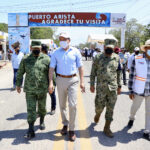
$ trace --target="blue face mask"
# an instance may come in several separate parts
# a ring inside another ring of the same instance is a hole
[[[150,49],[147,50],[147,55],[150,56]]]

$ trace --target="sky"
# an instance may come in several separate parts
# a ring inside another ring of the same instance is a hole
[[[37,12],[96,12],[107,13],[105,12],[112,13],[126,13],[127,19],[128,22],[131,18],[136,18],[138,22],[139,23],[145,25],[149,23],[150,23],[150,0],[31,0],[0,0],[0,23],[8,23],[8,13]],[[101,34],[108,33],[108,31],[113,28],[90,27],[58,27],[57,30],[56,34],[58,34],[63,31],[64,33],[64,31],[69,33],[71,37],[72,45],[76,45],[80,43],[85,43],[87,39],[89,34]]]

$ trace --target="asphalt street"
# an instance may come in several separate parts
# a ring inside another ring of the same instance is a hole
[[[60,131],[62,127],[59,106],[58,97],[57,102],[56,114],[52,116],[49,114],[50,110],[51,102],[50,97],[51,96],[47,95],[47,114],[45,119],[46,129],[42,131],[39,128],[39,117],[36,122],[35,127],[36,136],[33,140],[28,140],[23,137],[27,130],[28,126],[26,119],[27,118],[26,107],[25,95],[22,89],[21,95],[15,91],[11,91],[13,76],[13,71],[10,62],[4,67],[0,70],[0,150],[109,150],[150,150],[150,141],[143,139],[142,134],[144,128],[145,120],[145,111],[144,107],[145,103],[143,102],[141,107],[137,113],[136,119],[132,128],[130,129],[126,128],[129,118],[130,109],[132,102],[128,97],[128,90],[126,86],[122,85],[122,93],[118,97],[114,112],[114,120],[112,123],[111,128],[114,133],[115,137],[111,139],[107,137],[103,134],[103,129],[105,121],[105,109],[102,115],[98,124],[93,123],[93,119],[95,114],[94,107],[94,102],[95,94],[90,93],[90,79],[91,61],[83,61],[84,65],[84,82],[85,80],[86,93],[81,93],[80,88],[78,91],[78,98],[76,123],[76,127],[75,131],[77,136],[76,142],[72,142],[68,141],[68,136],[60,136]],[[57,89],[56,94],[57,96]]]

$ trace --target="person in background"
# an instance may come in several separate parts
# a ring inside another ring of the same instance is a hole
[[[92,52],[91,49],[88,49],[87,53],[88,57],[88,60],[91,60],[91,56]]]
[[[52,94],[50,94],[51,100],[51,106],[50,115],[54,115],[55,113],[56,105],[56,101],[55,88]],[[46,44],[42,44],[41,52],[47,55],[48,55],[48,46]],[[56,87],[56,76],[54,71],[53,79],[53,83]],[[51,58],[52,53],[49,57]]]
[[[143,135],[144,138],[150,141],[150,39],[145,42],[145,45],[141,46],[141,50],[145,53],[138,55],[136,55],[133,60],[132,63],[130,70],[128,87],[129,89],[129,98],[133,101],[130,112],[130,119],[128,123],[128,127],[131,128],[133,125],[135,118],[136,113],[140,107],[144,99],[145,99],[145,129]]]
[[[126,71],[127,67],[126,69],[127,65],[127,58],[125,54],[126,52],[125,48],[121,48],[121,52],[119,53],[121,65],[122,65],[122,69],[123,79],[123,84],[126,85],[127,85],[126,80]]]
[[[20,50],[20,43],[18,42],[14,42],[16,43],[12,44],[12,48],[14,49],[12,56],[12,65],[14,74],[13,81],[13,86],[11,90],[15,90],[16,88],[16,80],[17,74],[19,67],[20,64],[22,59],[24,56],[24,55]],[[21,81],[23,82],[23,77]]]
[[[114,50],[114,54],[115,52],[118,56],[121,51],[119,47],[115,47]]]
[[[85,55],[84,53],[85,57],[86,62],[88,59],[88,49],[87,48],[83,49],[85,50]]]
[[[130,71],[132,63],[135,57],[136,56],[140,54],[140,48],[139,47],[135,47],[134,49],[134,53],[132,54],[131,55],[128,59],[128,61],[127,65],[128,71]]]
[[[94,52],[93,53],[93,60],[96,56],[97,55],[102,52],[100,50],[99,48],[95,48]]]

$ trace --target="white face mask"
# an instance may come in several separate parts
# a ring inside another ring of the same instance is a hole
[[[66,42],[68,41],[60,41],[60,46],[65,49],[70,45]]]
[[[150,56],[150,49],[147,50],[147,55]]]

